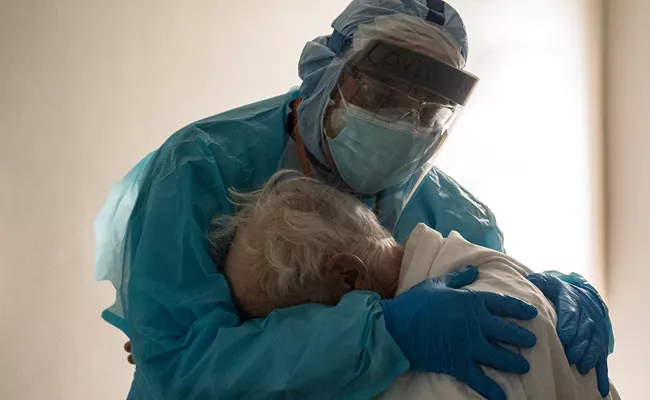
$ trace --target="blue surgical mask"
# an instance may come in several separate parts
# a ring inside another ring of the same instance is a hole
[[[400,183],[425,164],[431,154],[432,143],[441,136],[433,132],[425,135],[413,133],[413,125],[399,121],[389,123],[378,120],[373,114],[357,106],[347,103],[344,108],[335,110],[333,116],[333,125],[343,126],[335,138],[327,138],[332,156],[339,174],[348,185],[358,193],[367,194],[374,194]]]

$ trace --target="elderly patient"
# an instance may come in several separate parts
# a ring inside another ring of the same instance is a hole
[[[475,265],[480,271],[479,278],[467,289],[498,292],[515,297],[534,305],[539,313],[536,319],[520,323],[537,335],[537,343],[534,348],[520,350],[532,366],[528,374],[517,376],[485,368],[485,372],[504,389],[509,399],[599,399],[594,371],[582,377],[575,368],[569,365],[556,332],[556,314],[553,306],[538,289],[525,278],[531,270],[504,254],[469,243],[454,231],[445,239],[437,232],[422,224],[415,228],[404,246],[396,243],[391,234],[379,224],[374,214],[357,199],[311,179],[286,171],[275,174],[261,190],[247,194],[231,191],[231,199],[240,210],[233,216],[215,218],[209,237],[217,252],[224,250],[217,246],[232,238],[224,271],[231,287],[235,303],[242,313],[252,318],[264,317],[277,309],[308,303],[336,304],[346,293],[356,290],[375,291],[384,298],[392,298],[425,279],[444,275],[466,265]],[[401,377],[381,398],[390,399],[476,399],[481,397],[464,384],[446,375],[410,372]],[[612,385],[608,398],[617,400],[618,396]]]

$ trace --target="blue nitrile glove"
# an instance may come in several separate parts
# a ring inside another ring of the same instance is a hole
[[[528,276],[529,281],[539,288],[549,300],[554,303],[558,317],[557,330],[559,338],[564,347],[568,361],[571,365],[575,364],[578,370],[582,375],[586,375],[591,369],[596,368],[598,389],[602,397],[606,397],[610,390],[608,376],[607,358],[610,351],[610,344],[613,344],[613,335],[610,340],[610,324],[607,308],[595,289],[578,274],[564,275],[557,276],[550,273],[532,274]]]
[[[513,318],[521,320],[530,320],[538,314],[533,306],[508,296],[487,292],[476,292],[460,288],[473,282],[478,276],[478,270],[472,265],[440,278],[425,280],[392,300],[381,300],[387,329],[399,346],[411,365],[412,370],[441,373],[455,377],[489,400],[506,400],[505,392],[491,379],[484,374],[479,365],[483,365],[510,373],[521,374],[528,372],[530,367],[525,358],[495,343],[499,342],[517,347],[532,348],[536,342],[535,334],[504,318]]]

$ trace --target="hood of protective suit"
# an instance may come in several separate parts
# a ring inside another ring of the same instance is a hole
[[[442,0],[354,0],[332,24],[333,31],[331,35],[321,36],[306,44],[299,62],[299,76],[303,81],[300,91],[302,101],[298,109],[298,125],[303,140],[310,153],[322,164],[327,164],[323,148],[322,120],[332,92],[335,88],[345,62],[343,56],[350,45],[353,37],[360,25],[372,23],[379,17],[389,17],[393,15],[406,15],[419,18],[429,23],[444,27],[446,32],[457,41],[462,58],[467,59],[468,50],[466,29],[458,12]]]

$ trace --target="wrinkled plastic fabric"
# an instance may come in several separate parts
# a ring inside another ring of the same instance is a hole
[[[124,253],[124,241],[130,216],[137,199],[141,185],[148,172],[149,163],[155,153],[151,153],[143,159],[120,181],[113,186],[105,203],[100,213],[95,220],[95,235],[97,248],[95,258],[95,281],[110,281],[117,290],[121,287],[122,279],[122,268],[117,267],[122,264]],[[120,297],[117,296],[115,305],[105,311],[102,316],[107,321],[127,334]]]
[[[251,190],[259,187],[282,165],[292,160],[282,160],[285,149],[294,144],[285,131],[291,103],[299,94],[292,93],[254,104],[194,123],[176,133],[158,150],[141,162],[113,191],[97,222],[97,278],[113,280],[119,299],[103,314],[106,320],[126,332],[132,342],[132,351],[137,367],[130,398],[311,398],[369,398],[383,391],[410,366],[386,329],[378,297],[367,293],[352,293],[334,308],[310,305],[276,311],[264,320],[241,321],[231,300],[228,285],[219,270],[223,257],[212,260],[205,236],[211,218],[216,214],[233,212],[225,195],[228,187]],[[502,237],[489,210],[456,183],[436,169],[432,169],[402,213],[394,233],[397,240],[404,240],[420,221],[447,235],[453,229],[477,244],[502,250]]]

